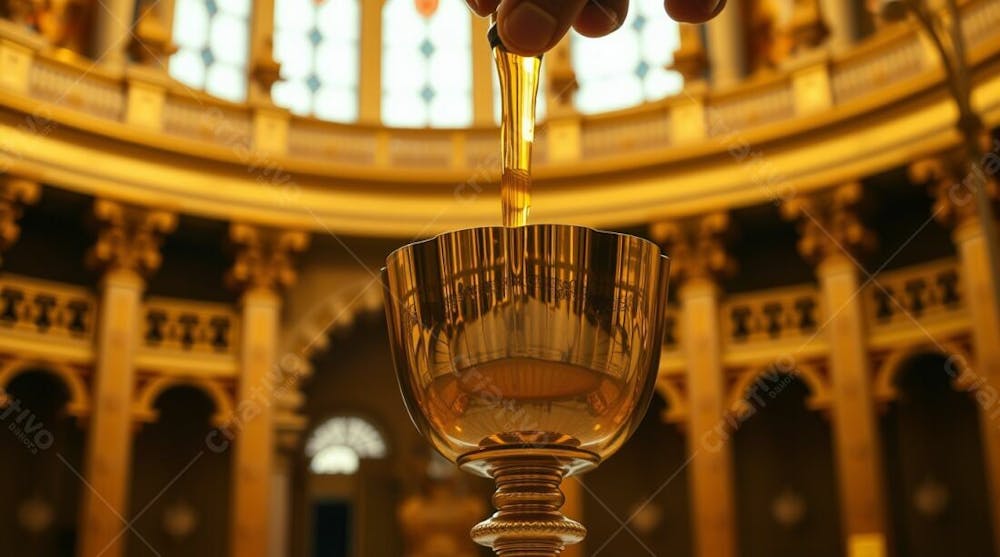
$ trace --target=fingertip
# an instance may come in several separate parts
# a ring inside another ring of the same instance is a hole
[[[477,15],[485,17],[491,14],[497,10],[500,0],[467,0],[468,5]]]
[[[629,6],[629,0],[590,0],[585,6],[574,24],[574,28],[582,35],[589,37],[600,37],[611,33],[621,27],[627,15]]]
[[[691,23],[702,23],[716,16],[726,6],[726,0],[665,0],[664,3],[667,13],[674,19],[680,22]]]

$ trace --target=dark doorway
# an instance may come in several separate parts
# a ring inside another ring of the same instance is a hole
[[[839,557],[843,555],[839,511],[830,426],[821,414],[806,407],[809,389],[793,375],[776,375],[765,378],[769,389],[758,391],[759,396],[747,399],[755,412],[741,424],[733,439],[740,555],[744,557]]]
[[[83,487],[77,475],[81,473],[84,435],[76,419],[67,415],[66,410],[69,394],[61,380],[48,372],[41,370],[24,373],[13,379],[7,388],[8,403],[0,412],[0,498],[5,503],[0,509],[0,547],[24,557],[74,557],[80,497]]]
[[[349,557],[351,553],[352,507],[349,502],[333,500],[314,502],[313,512],[314,518],[314,557]]]
[[[994,557],[989,505],[978,411],[975,401],[969,394],[958,392],[952,387],[948,360],[939,354],[925,354],[910,359],[897,374],[896,384],[899,396],[888,408],[882,419],[883,440],[896,554],[908,557],[939,557],[944,555]]]

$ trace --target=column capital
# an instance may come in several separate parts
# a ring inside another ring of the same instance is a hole
[[[160,249],[164,236],[172,232],[176,227],[177,218],[173,212],[142,208],[104,199],[98,199],[94,202],[93,213],[99,227],[97,240],[87,255],[87,264],[104,272],[125,271],[133,273],[139,277],[148,277],[159,268],[162,259]]]
[[[854,259],[877,246],[876,236],[861,220],[860,209],[864,196],[863,187],[860,182],[850,182],[839,186],[817,192],[807,196],[799,196],[786,201],[782,206],[782,214],[788,220],[797,221],[800,236],[797,246],[801,256],[814,265],[826,265],[836,258]]]
[[[680,73],[684,78],[685,84],[704,81],[708,67],[708,56],[703,37],[704,25],[679,23],[680,46],[673,56],[673,61],[670,67]]]
[[[23,178],[6,175],[0,178],[0,253],[14,245],[20,237],[20,227],[18,223],[23,213],[23,206],[36,203],[40,195],[40,187],[37,182]]]
[[[304,251],[309,242],[309,235],[303,231],[283,230],[262,228],[240,223],[233,223],[230,227],[230,242],[236,249],[234,262],[226,277],[228,286],[242,292],[254,289],[273,291],[293,285],[296,279],[296,272],[293,265],[293,254]]]
[[[579,88],[572,62],[571,39],[567,34],[553,49],[546,54],[545,75],[547,88],[545,92],[547,96],[547,109],[550,117],[556,117],[575,114],[576,110],[573,102],[575,93]]]
[[[989,198],[996,204],[999,199],[996,172],[1000,172],[1000,157],[994,152],[988,150],[982,165],[971,164],[966,153],[962,150],[950,150],[911,163],[908,169],[911,181],[927,188],[934,200],[933,215],[943,225],[956,228],[956,232],[967,224],[975,224],[978,220],[978,215],[974,188],[984,187]]]
[[[129,48],[132,58],[144,65],[165,70],[167,59],[178,50],[172,39],[172,33],[163,20],[158,1],[150,0],[142,0],[139,4],[137,21]]]
[[[736,262],[727,251],[726,247],[732,231],[729,214],[725,212],[716,212],[705,215],[675,220],[657,222],[650,227],[650,235],[654,241],[658,243],[671,258],[671,275],[675,283],[684,283],[694,280],[706,281],[714,283],[735,273],[738,267]]]

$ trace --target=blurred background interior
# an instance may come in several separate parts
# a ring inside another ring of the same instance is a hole
[[[485,37],[487,23],[452,0],[2,0],[0,27],[0,553],[20,557],[458,557],[486,555],[470,543],[467,529],[488,513],[490,482],[467,477],[432,455],[405,415],[391,367],[377,271],[390,249],[445,230],[498,223],[498,92]],[[1000,342],[992,203],[977,203],[977,188],[995,202],[1000,96],[1000,0],[913,2],[920,17],[888,18],[894,7],[851,0],[732,0],[720,17],[703,26],[676,26],[657,0],[634,0],[629,17],[616,34],[598,41],[571,35],[547,55],[534,157],[537,181],[532,221],[582,224],[651,237],[674,257],[670,314],[654,403],[632,442],[597,471],[566,483],[567,513],[590,527],[589,539],[565,555],[744,557],[986,557],[1000,555]]]

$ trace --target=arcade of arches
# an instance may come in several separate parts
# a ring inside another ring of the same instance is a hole
[[[498,223],[496,93],[483,22],[456,0],[107,0],[0,1],[0,553],[28,557],[483,557],[467,530],[490,511],[490,484],[461,474],[432,453],[405,413],[391,366],[378,271],[387,253],[405,243],[447,230]],[[707,25],[679,27],[663,18],[658,1],[633,0],[634,10],[618,34],[595,41],[571,35],[545,57],[544,121],[536,131],[534,220],[593,226],[651,238],[672,256],[671,297],[654,402],[629,444],[595,471],[565,484],[567,514],[586,523],[590,537],[564,555],[735,557],[1000,557],[1000,318],[989,231],[972,193],[979,183],[996,203],[1000,143],[1000,0],[958,1],[973,105],[986,130],[978,160],[963,150],[952,89],[933,44],[909,21],[883,22],[859,0],[734,0]]]

